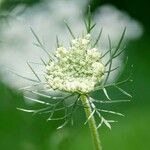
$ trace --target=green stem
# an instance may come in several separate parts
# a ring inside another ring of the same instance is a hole
[[[99,136],[97,129],[95,119],[93,115],[88,121],[89,126],[90,130],[93,140],[94,146],[95,146],[95,150],[102,150],[101,144]],[[92,112],[92,110],[87,96],[85,95],[81,95],[81,100],[84,106],[84,108],[86,115],[87,119],[88,119]]]

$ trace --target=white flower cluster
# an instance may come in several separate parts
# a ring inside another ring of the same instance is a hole
[[[91,37],[88,33],[87,35],[81,38],[76,38],[71,41],[71,45],[69,49],[68,50],[62,46],[58,47],[56,51],[56,56],[57,60],[53,61],[50,61],[46,67],[46,78],[47,84],[49,88],[61,90],[70,92],[74,92],[87,93],[94,89],[95,84],[101,81],[105,71],[105,66],[102,64],[101,59],[101,54],[96,48],[92,48],[91,43]]]

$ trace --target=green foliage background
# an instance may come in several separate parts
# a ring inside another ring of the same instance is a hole
[[[101,0],[101,4],[109,2],[115,5],[120,9],[126,10],[129,14],[143,23],[145,30],[144,34],[138,41],[130,42],[127,48],[126,53],[129,57],[129,64],[134,64],[133,73],[133,80],[134,80],[132,84],[126,84],[125,88],[129,91],[132,91],[133,99],[130,103],[123,103],[116,106],[118,111],[124,112],[125,116],[124,118],[117,117],[118,123],[114,124],[111,131],[105,127],[102,127],[99,131],[101,137],[103,148],[105,150],[150,150],[150,126],[149,128],[150,120],[150,75],[150,35],[148,15],[148,5],[144,1],[140,3],[134,0],[133,1],[129,1]],[[3,150],[71,150],[92,150],[92,144],[90,135],[89,131],[87,127],[83,125],[84,114],[79,111],[76,115],[77,120],[74,126],[68,126],[61,130],[56,131],[56,127],[58,126],[58,122],[46,122],[45,118],[38,115],[32,117],[31,114],[21,112],[16,110],[17,106],[23,105],[23,96],[5,85],[0,81],[0,149]],[[21,3],[26,3],[28,7],[28,5],[32,5],[40,0],[27,0],[17,1],[5,0],[1,6],[1,10],[7,10],[11,11],[12,8]],[[92,3],[93,12],[100,3],[98,0],[94,0]],[[124,69],[126,76],[131,68]]]

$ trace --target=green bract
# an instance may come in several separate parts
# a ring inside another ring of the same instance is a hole
[[[103,78],[105,70],[105,66],[103,64],[101,60],[101,53],[94,47],[92,47],[90,34],[85,35],[85,36],[73,39],[71,42],[71,46],[67,49],[65,47],[61,46],[58,47],[55,54],[56,58],[55,60],[50,60],[50,61],[46,67],[46,79],[48,87],[48,88],[52,89],[56,89],[64,91],[73,92],[87,93],[93,90],[95,85],[100,82]]]

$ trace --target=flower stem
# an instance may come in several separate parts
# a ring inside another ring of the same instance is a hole
[[[81,95],[81,100],[84,106],[85,114],[86,112],[86,117],[87,117],[90,130],[92,138],[93,138],[93,142],[95,147],[95,150],[102,150],[101,144],[98,132],[97,130],[96,123],[95,119],[93,115],[91,117],[90,115],[92,114],[92,110],[87,96],[85,95]]]

